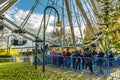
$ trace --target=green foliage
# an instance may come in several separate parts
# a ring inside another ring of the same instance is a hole
[[[108,37],[106,40],[103,36],[102,44],[105,44],[101,46],[104,48],[105,51],[108,46],[110,49],[110,50],[114,49],[115,51],[119,51],[120,49],[119,50],[120,45],[119,42],[120,38],[119,40],[119,36],[118,34],[120,34],[120,33],[118,33],[119,30],[119,26],[120,26],[118,22],[118,19],[120,15],[119,11],[120,13],[120,8],[119,3],[120,5],[120,0],[117,1],[117,2],[114,0],[96,0],[96,1],[100,7],[99,9],[100,13],[98,14],[97,15],[99,22],[98,22],[102,29],[100,30],[103,32],[104,36]],[[111,39],[108,38],[111,37]]]
[[[46,70],[43,74],[42,71],[43,70],[37,69],[37,70],[33,68],[35,67],[27,65],[26,64],[18,63],[4,63],[0,64],[0,80],[2,79],[3,80],[9,80],[7,79],[12,80],[83,80],[85,79],[74,77],[76,76],[72,77],[69,77],[71,76],[67,77],[64,75],[60,74],[56,72],[57,73],[50,71]]]
[[[0,63],[3,62],[10,62],[11,61],[10,57],[11,59],[11,55],[7,54],[1,54],[0,57]]]
[[[10,58],[12,56],[9,54],[0,54],[0,58]]]

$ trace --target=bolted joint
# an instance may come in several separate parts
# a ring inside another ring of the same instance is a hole
[[[13,33],[24,34],[25,34],[25,31],[21,29],[16,29],[12,31]]]
[[[42,40],[37,37],[36,36],[34,42],[43,42],[43,40]]]

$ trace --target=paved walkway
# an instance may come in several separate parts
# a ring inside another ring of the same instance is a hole
[[[75,76],[79,78],[80,77],[85,78],[85,80],[120,80],[120,79],[113,79],[110,77],[101,76],[97,76],[94,74],[92,74],[85,72],[76,71],[62,68],[58,68],[50,66],[46,66],[45,69],[55,72],[59,73],[60,74],[64,74],[64,75],[69,77],[70,76]],[[42,67],[41,66],[41,68],[42,68]]]

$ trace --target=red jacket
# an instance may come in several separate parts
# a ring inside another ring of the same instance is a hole
[[[64,51],[63,50],[62,56],[65,57],[67,56],[66,52]]]

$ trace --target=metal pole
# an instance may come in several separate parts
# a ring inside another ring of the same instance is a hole
[[[43,69],[42,70],[44,73],[45,69],[45,62],[44,64],[45,58],[44,60],[45,56],[45,28],[46,18],[45,20],[46,16],[46,10],[49,8],[51,8],[55,10],[57,14],[58,20],[59,23],[59,14],[57,10],[53,7],[51,6],[47,6],[44,10],[44,28],[43,32],[44,30],[43,35]]]
[[[35,56],[35,69],[37,69],[37,60],[38,48],[38,43],[37,45],[38,41],[37,42],[38,38],[39,37],[36,37],[35,48],[35,53],[36,51]]]
[[[9,40],[10,34],[7,39],[7,53],[8,55],[9,45]]]

